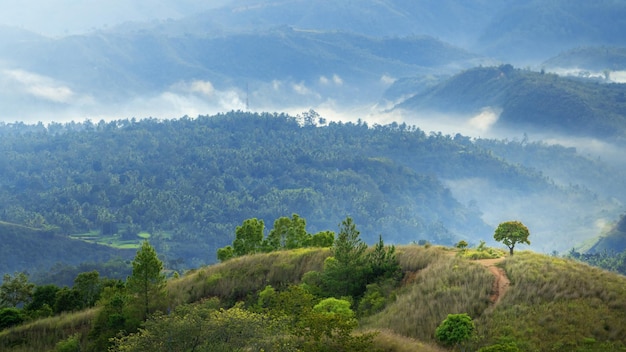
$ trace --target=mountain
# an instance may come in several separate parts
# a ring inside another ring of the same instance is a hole
[[[547,2],[539,0],[527,1],[529,2],[511,4],[492,18],[482,32],[474,50],[481,53],[494,56],[508,62],[516,62],[520,64],[541,60],[556,55],[560,52],[582,46],[597,45],[626,46],[623,36],[617,34],[626,29],[626,4],[608,0],[593,2],[584,2],[561,0]]]
[[[582,77],[596,75],[600,77],[604,77],[608,71],[610,80],[612,71],[622,71],[626,70],[626,47],[598,46],[585,46],[565,51],[554,57],[544,62],[542,65],[545,69],[553,71],[573,71]],[[623,83],[622,81],[617,81]]]
[[[392,37],[382,38],[347,32],[306,30],[283,26],[265,30],[224,34],[217,33],[189,32],[172,35],[143,30],[97,32],[93,34],[52,39],[41,37],[26,41],[16,40],[5,44],[12,49],[5,51],[0,59],[5,69],[0,72],[0,89],[5,93],[6,119],[22,116],[29,117],[45,108],[47,113],[66,121],[80,111],[85,115],[127,117],[123,107],[141,105],[143,100],[155,100],[154,104],[145,107],[147,116],[174,117],[185,115],[189,110],[174,116],[167,115],[171,105],[188,103],[196,111],[208,106],[218,110],[243,109],[248,98],[251,105],[258,109],[269,106],[316,105],[332,99],[351,106],[375,100],[395,77],[438,71],[451,72],[459,67],[468,68],[481,61],[478,56],[429,36]]]
[[[618,221],[604,234],[598,238],[596,242],[588,249],[587,248],[586,253],[595,254],[600,253],[604,251],[614,253],[618,253],[626,251],[626,215],[622,215]]]
[[[66,121],[99,118],[111,119],[137,117],[173,118],[184,115],[194,116],[250,107],[258,111],[305,110],[312,107],[352,111],[371,111],[372,102],[378,101],[388,86],[396,80],[416,76],[448,76],[479,64],[490,65],[504,61],[520,65],[537,65],[561,52],[583,46],[609,45],[616,48],[625,47],[619,35],[625,6],[619,2],[603,1],[586,4],[560,0],[551,2],[533,1],[522,4],[514,1],[426,1],[417,3],[395,0],[359,2],[358,6],[349,1],[329,2],[320,0],[264,1],[235,0],[205,5],[189,2],[174,4],[167,1],[154,2],[151,9],[143,2],[119,7],[134,21],[104,27],[104,22],[92,31],[63,36],[39,36],[14,27],[0,27],[0,47],[6,48],[0,56],[0,96],[4,121]],[[77,5],[67,5],[67,12],[77,11]],[[103,8],[103,17],[110,16],[111,8]],[[147,21],[151,13],[156,20]]]
[[[478,67],[464,71],[445,81],[426,90],[420,88],[416,89],[419,93],[399,104],[397,108],[415,111],[428,110],[449,113],[478,114],[482,109],[489,108],[499,112],[495,127],[522,129],[529,132],[544,133],[558,133],[580,137],[609,138],[622,142],[626,136],[626,85],[616,84],[604,84],[594,81],[575,79],[514,68],[510,64],[497,67]]]

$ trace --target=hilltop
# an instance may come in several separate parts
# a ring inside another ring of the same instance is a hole
[[[494,300],[494,276],[487,266],[459,255],[452,249],[434,246],[428,247],[411,245],[397,247],[397,255],[404,277],[401,287],[394,291],[392,300],[379,312],[360,319],[360,331],[380,332],[374,339],[374,345],[389,351],[441,351],[433,337],[435,328],[450,313],[468,313],[475,323],[479,338],[472,345],[474,349],[497,344],[515,346],[524,351],[602,351],[617,350],[624,347],[626,332],[622,323],[625,318],[626,296],[622,288],[626,283],[625,277],[565,259],[528,252],[519,252],[494,264],[510,281],[507,291],[499,291],[500,296]],[[239,300],[252,300],[268,284],[281,291],[291,284],[301,283],[305,273],[321,269],[329,251],[325,249],[291,250],[236,258],[223,263],[194,270],[179,278],[168,280],[167,290],[175,305],[195,304],[212,297],[218,297],[220,301],[234,303]],[[0,346],[5,347],[17,343],[12,351],[28,351],[52,348],[56,342],[75,333],[85,334],[88,330],[95,312],[91,310],[35,322],[0,333]]]

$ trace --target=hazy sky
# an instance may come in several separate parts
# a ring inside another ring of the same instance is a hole
[[[148,21],[158,19],[178,18],[227,3],[232,0],[0,0],[0,24],[18,27],[49,36],[56,36],[81,33],[130,21]]]

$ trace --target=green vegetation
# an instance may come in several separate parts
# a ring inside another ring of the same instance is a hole
[[[450,346],[462,346],[474,336],[475,331],[475,327],[471,317],[464,313],[460,314],[449,314],[435,330],[435,338],[445,345]]]
[[[514,255],[514,248],[516,244],[526,244],[530,245],[528,238],[530,234],[528,228],[519,221],[508,221],[499,224],[495,231],[494,236],[495,240],[504,244],[508,247],[510,251],[510,255]]]
[[[125,250],[119,250],[71,239],[61,234],[55,234],[49,230],[41,229],[0,221],[0,242],[4,244],[0,248],[0,255],[3,259],[0,263],[0,270],[3,274],[29,271],[38,283],[50,283],[70,285],[75,276],[80,272],[97,269],[109,277],[122,278],[126,276],[121,273],[123,265],[119,265],[123,260],[132,258],[133,251]],[[78,269],[65,272],[75,266]]]
[[[459,247],[459,244],[463,244],[461,240],[456,247],[461,250],[456,255],[468,259],[472,260],[491,259],[495,259],[504,257],[505,252],[499,249],[494,248],[486,246],[486,242],[482,241],[479,244],[476,248]]]
[[[521,351],[603,351],[620,350],[626,348],[626,331],[622,322],[626,319],[626,293],[623,288],[626,282],[624,277],[566,259],[541,255],[528,252],[520,252],[504,261],[503,267],[511,281],[511,286],[498,306],[489,313],[475,320],[478,332],[485,336],[485,341],[493,344],[506,342],[515,344]]]
[[[595,81],[576,79],[512,68],[511,64],[497,67],[478,67],[467,70],[427,90],[416,95],[399,105],[401,108],[418,110],[423,109],[435,109],[451,112],[477,112],[485,107],[495,107],[503,109],[498,120],[498,125],[518,128],[525,128],[532,132],[541,132],[552,131],[570,135],[606,138],[624,142],[626,135],[626,116],[622,113],[626,107],[626,99],[621,99],[626,93],[626,86],[622,84],[601,84]]]
[[[239,348],[320,351],[323,345],[335,350],[350,346],[347,350],[424,351],[439,351],[437,330],[450,315],[467,317],[475,328],[471,339],[463,340],[467,350],[496,351],[611,351],[626,347],[625,332],[622,323],[626,317],[626,294],[622,289],[626,281],[623,277],[566,259],[524,252],[506,258],[500,264],[511,281],[510,286],[495,305],[491,300],[494,277],[481,263],[463,258],[457,249],[411,245],[399,247],[393,252],[403,276],[402,284],[389,291],[395,298],[371,313],[360,314],[362,302],[374,302],[371,285],[356,297],[326,297],[317,295],[310,272],[324,272],[324,263],[335,251],[319,248],[303,248],[236,257],[223,263],[197,269],[167,282],[167,300],[172,308],[171,314],[153,313],[143,325],[132,318],[134,301],[122,285],[106,289],[97,308],[35,320],[0,332],[0,349],[12,351],[36,351],[80,345],[82,350],[101,350],[108,344],[93,345],[98,335],[114,337],[116,330],[105,330],[104,321],[111,327],[123,328],[130,334],[114,339],[114,350],[145,350],[146,345],[158,352],[163,341],[185,348],[201,347],[214,340],[224,348]],[[377,248],[369,248],[362,254],[368,258],[374,258]],[[349,222],[345,222],[340,232],[355,233]],[[352,248],[360,248],[357,241]],[[93,278],[91,273],[83,281]],[[104,320],[99,317],[118,318]]]
[[[551,155],[565,162],[581,161],[578,153],[540,145],[520,147],[520,143],[491,143],[458,135],[427,134],[413,126],[394,123],[385,126],[356,123],[318,123],[324,119],[312,111],[300,116],[232,112],[227,114],[161,121],[153,119],[40,125],[0,125],[0,152],[12,161],[0,163],[2,185],[0,218],[11,223],[0,224],[0,237],[8,246],[0,248],[4,272],[49,270],[56,262],[78,266],[88,252],[90,262],[105,262],[117,257],[128,261],[144,239],[137,234],[150,233],[150,240],[168,269],[180,271],[217,261],[217,249],[233,244],[235,228],[253,217],[267,225],[274,220],[277,231],[266,245],[290,248],[296,244],[286,242],[289,231],[285,215],[297,213],[313,236],[334,228],[348,215],[361,225],[366,243],[375,244],[378,234],[385,234],[387,242],[404,243],[421,240],[450,246],[471,232],[475,241],[489,239],[493,230],[480,219],[484,198],[451,186],[477,182],[494,191],[488,200],[495,202],[522,195],[532,199],[533,209],[548,207],[558,215],[548,219],[567,217],[572,221],[564,231],[581,237],[595,224],[593,216],[581,216],[590,209],[612,213],[617,206],[605,198],[620,186],[621,174],[588,162],[572,170],[563,170],[562,175],[592,175],[608,188],[600,197],[582,187],[567,186],[567,180],[557,184],[541,173],[546,167],[537,168],[503,158],[506,150],[532,149],[532,160],[542,160],[544,165],[556,164]],[[536,236],[533,244],[542,250],[567,250],[557,236]],[[328,236],[311,238],[311,245],[328,245]],[[25,264],[22,259],[33,251],[44,254]],[[106,245],[69,241],[68,236]],[[566,209],[553,203],[568,204]]]

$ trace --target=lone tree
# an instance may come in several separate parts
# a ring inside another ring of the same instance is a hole
[[[530,245],[530,241],[528,239],[529,235],[529,231],[527,227],[518,221],[509,221],[500,223],[496,230],[495,229],[494,238],[495,240],[504,244],[509,248],[511,256],[514,254],[514,248],[517,243],[523,243]]]

